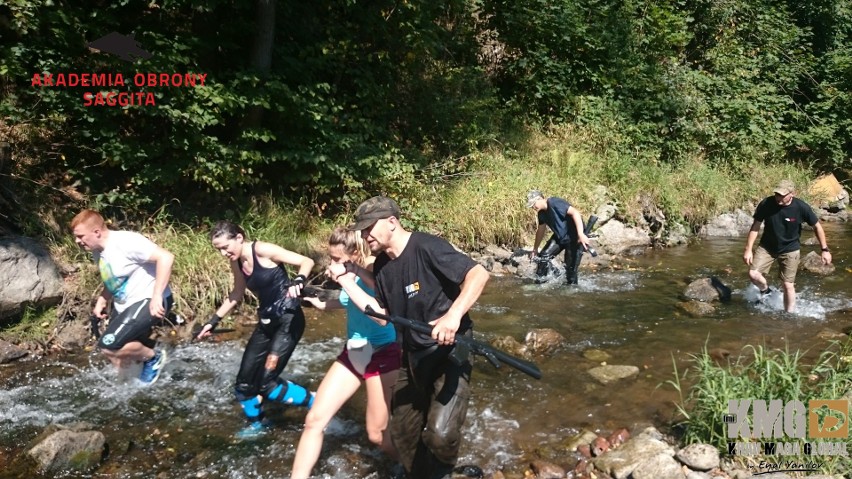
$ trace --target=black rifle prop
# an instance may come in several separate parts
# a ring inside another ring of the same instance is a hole
[[[587,237],[592,238],[596,237],[598,235],[592,235],[591,233],[592,229],[597,221],[598,221],[598,217],[595,215],[591,215],[588,220],[584,228],[584,233]],[[598,254],[596,250],[590,246],[586,249],[592,257],[596,257]]]
[[[221,334],[228,333],[236,331],[236,328],[215,328],[209,331],[212,334]],[[198,335],[204,327],[204,325],[198,325],[193,328],[192,334],[192,338],[191,342],[195,342]]]
[[[513,356],[484,343],[463,335],[455,335],[456,347],[474,354],[482,355],[496,368],[501,368],[500,362],[504,363],[536,379],[541,379],[542,374],[539,368],[533,363]],[[422,334],[431,335],[432,327],[428,324],[397,316],[380,314],[367,305],[365,313],[370,316],[387,321],[403,327],[409,328]]]
[[[101,319],[96,315],[92,314],[89,319],[90,321],[90,328],[92,335],[95,339],[99,340],[101,336],[100,327],[100,323]]]

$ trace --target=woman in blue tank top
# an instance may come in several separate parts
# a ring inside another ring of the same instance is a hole
[[[401,361],[401,350],[396,341],[396,332],[392,324],[381,326],[363,313],[349,298],[349,293],[344,289],[337,300],[320,301],[316,298],[305,297],[306,301],[321,309],[345,308],[347,315],[347,344],[330,368],[319,386],[314,404],[306,417],[305,426],[295,456],[291,479],[307,479],[319,457],[323,441],[323,431],[333,417],[362,384],[366,384],[367,399],[366,426],[369,440],[395,459],[396,454],[390,441],[388,428],[390,394],[397,377]],[[327,274],[334,280],[345,274],[355,276],[355,285],[372,296],[374,284],[369,248],[357,232],[337,227],[330,236],[328,250],[331,262]]]
[[[259,321],[246,347],[236,380],[235,394],[250,424],[237,435],[242,438],[249,438],[264,432],[262,401],[269,400],[310,407],[314,396],[302,386],[279,378],[305,329],[305,320],[300,301],[301,289],[314,264],[311,259],[273,244],[259,241],[248,242],[242,227],[226,221],[219,221],[210,233],[212,245],[229,260],[234,279],[234,288],[197,336],[199,340],[210,334],[222,317],[226,316],[242,299],[246,289],[252,291],[259,300],[258,313]],[[298,274],[291,280],[288,274],[286,264],[298,268]]]

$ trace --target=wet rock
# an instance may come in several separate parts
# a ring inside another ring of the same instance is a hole
[[[479,466],[473,465],[463,465],[453,468],[452,479],[476,478],[480,479],[484,477],[484,472]]]
[[[672,456],[664,452],[651,457],[637,465],[630,476],[633,479],[685,479],[685,475],[681,466]]]
[[[678,303],[677,308],[694,317],[701,317],[713,314],[716,308],[712,304],[701,301],[691,300]]]
[[[561,467],[555,464],[541,460],[535,460],[529,465],[535,474],[537,479],[560,479],[565,477],[566,471]]]
[[[591,369],[587,372],[596,380],[605,385],[616,381],[634,376],[639,373],[639,368],[631,365],[603,365]]]
[[[504,248],[494,245],[489,245],[484,248],[483,254],[490,256],[494,258],[500,262],[505,262],[509,260],[512,256],[512,252]]]
[[[846,335],[842,332],[829,329],[823,329],[817,333],[816,337],[820,339],[829,341],[832,340],[841,340],[846,339]]]
[[[103,458],[105,450],[105,437],[100,431],[78,431],[70,429],[60,429],[49,434],[43,439],[38,441],[36,445],[27,451],[28,456],[34,460],[42,472],[55,472],[67,470],[87,471],[97,466]]]
[[[505,475],[499,470],[493,472],[487,476],[486,475],[487,479],[505,479]]]
[[[584,479],[589,477],[589,474],[586,473],[590,469],[589,465],[588,456],[578,461],[574,468],[570,477],[580,479]]]
[[[59,303],[62,299],[63,281],[58,268],[44,246],[29,238],[18,236],[0,236],[0,285],[3,285],[3,293],[0,297],[0,319],[20,313],[26,305],[51,306]]]
[[[590,452],[593,457],[597,457],[608,451],[611,447],[611,445],[607,439],[601,436],[597,436],[590,444]]]
[[[8,363],[19,359],[28,354],[27,351],[15,345],[5,341],[0,340],[0,364]]]
[[[565,448],[569,451],[579,450],[577,449],[582,446],[587,446],[598,436],[594,432],[584,429],[577,434],[567,439],[564,443]]]
[[[686,226],[679,223],[675,223],[667,226],[662,237],[661,242],[663,246],[669,247],[688,243],[690,234]]]
[[[547,355],[552,353],[559,347],[566,343],[565,337],[553,329],[547,328],[542,328],[538,329],[533,329],[528,332],[525,338],[526,349],[530,354],[537,355]]]
[[[720,463],[719,449],[707,444],[696,443],[687,446],[676,453],[676,458],[692,470],[707,471],[719,467]]]
[[[810,251],[801,262],[802,268],[812,273],[823,276],[832,274],[835,270],[834,264],[823,264],[821,257],[821,255],[816,252]]]
[[[521,277],[533,278],[536,275],[537,263],[531,260],[529,256],[531,250],[518,249],[513,255],[507,264],[508,265],[515,268],[516,274]]]
[[[722,348],[713,348],[708,351],[708,355],[718,363],[725,363],[731,355],[731,353],[729,350]]]
[[[497,338],[491,341],[492,346],[505,352],[515,356],[519,356],[523,357],[528,355],[526,346],[518,341],[514,337],[506,336],[505,337]]]
[[[613,449],[620,446],[630,438],[630,433],[626,428],[622,428],[614,431],[607,437],[607,439]]]
[[[611,450],[597,458],[592,459],[592,462],[597,469],[604,472],[617,479],[625,479],[643,462],[660,454],[665,454],[671,457],[675,451],[667,444],[659,438],[660,434],[653,428],[649,428],[625,442],[621,447]]]
[[[818,212],[818,216],[820,221],[825,223],[830,222],[846,222],[850,220],[849,216],[849,210],[844,209],[833,213],[826,210],[820,209]]]
[[[684,297],[690,300],[695,300],[705,302],[721,301],[725,302],[730,300],[731,292],[730,288],[725,285],[717,277],[706,277],[691,282],[686,288],[683,293]]]
[[[607,353],[599,349],[588,349],[583,352],[583,357],[591,361],[598,362],[604,362],[608,360],[611,356]]]

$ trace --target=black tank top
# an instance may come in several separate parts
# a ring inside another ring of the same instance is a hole
[[[282,263],[273,267],[264,267],[259,264],[255,249],[256,242],[252,242],[251,251],[252,249],[253,269],[252,274],[246,275],[242,267],[242,261],[239,261],[240,270],[243,274],[246,282],[246,287],[258,297],[259,303],[258,311],[267,310],[285,297],[286,289],[289,285],[290,281],[286,268]]]

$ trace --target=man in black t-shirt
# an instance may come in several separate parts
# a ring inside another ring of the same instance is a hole
[[[531,190],[527,196],[527,207],[534,209],[537,213],[538,226],[536,233],[531,259],[539,255],[536,275],[539,282],[548,274],[550,266],[550,260],[564,250],[565,278],[567,284],[577,284],[579,266],[582,259],[583,252],[588,249],[589,238],[584,232],[584,226],[581,213],[565,199],[555,197],[545,198],[540,190]],[[539,253],[538,247],[548,227],[554,233]]]
[[[376,258],[374,265],[376,298],[355,291],[349,298],[363,311],[368,305],[378,312],[403,317],[432,325],[431,335],[423,335],[405,328],[399,332],[403,347],[403,366],[393,392],[390,426],[391,438],[409,478],[437,479],[450,478],[457,459],[462,437],[461,428],[465,419],[469,400],[469,384],[472,368],[469,358],[452,355],[456,334],[472,335],[472,322],[467,312],[480,295],[489,278],[488,272],[464,254],[456,250],[446,241],[430,234],[406,231],[400,222],[400,211],[397,203],[388,197],[376,196],[362,203],[356,211],[355,222],[349,229],[360,231]]]
[[[765,276],[776,259],[780,266],[780,277],[782,281],[785,311],[795,312],[795,278],[800,258],[800,239],[802,224],[806,223],[812,226],[821,247],[821,257],[824,264],[831,264],[832,258],[827,242],[824,231],[810,205],[795,197],[795,186],[790,180],[782,180],[774,190],[774,196],[767,197],[759,204],[753,216],[754,221],[749,232],[743,258],[745,263],[750,266],[749,275],[751,281],[760,291],[762,295],[770,292]],[[759,245],[753,254],[752,249],[761,225],[765,221],[765,227]]]

